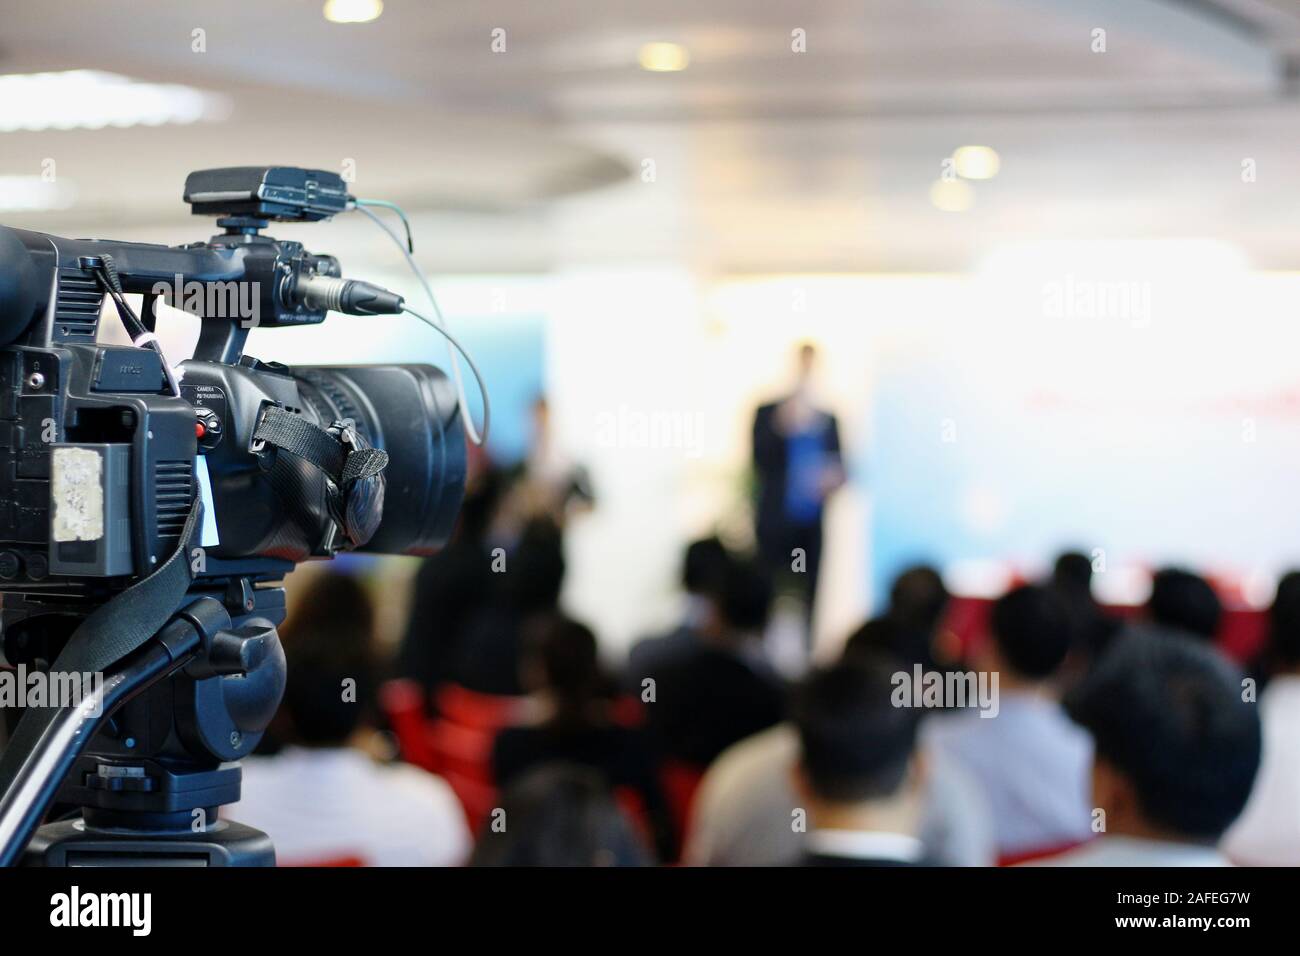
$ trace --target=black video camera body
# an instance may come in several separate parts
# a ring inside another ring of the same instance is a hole
[[[369,283],[341,278],[337,260],[261,234],[271,221],[320,221],[351,202],[338,175],[287,167],[249,167],[191,173],[184,192],[195,213],[218,213],[222,235],[182,247],[64,238],[0,227],[0,662],[58,675],[101,674],[87,703],[28,707],[0,758],[0,865],[26,857],[46,864],[136,861],[263,865],[275,859],[264,833],[217,818],[217,807],[239,800],[239,763],[260,741],[285,688],[285,660],[275,628],[285,618],[282,579],[298,562],[351,550],[407,555],[428,555],[447,538],[462,498],[467,460],[457,390],[439,370],[427,365],[288,367],[243,355],[249,329],[321,322],[329,309],[363,316],[402,311],[402,298]],[[154,333],[159,299],[202,318],[196,354],[172,370]],[[98,343],[104,299],[114,304],[133,346]],[[82,808],[82,819],[39,825],[56,800]],[[124,296],[142,295],[138,315]]]
[[[5,593],[6,640],[19,618],[41,612],[82,613],[154,569],[174,551],[196,495],[204,497],[217,531],[195,555],[196,586],[278,579],[300,561],[349,549],[422,556],[438,548],[448,534],[462,497],[466,458],[455,388],[432,366],[402,365],[291,368],[242,355],[249,329],[317,323],[345,300],[337,260],[261,234],[270,221],[317,221],[342,210],[348,196],[335,174],[283,167],[208,170],[189,175],[185,195],[196,213],[222,213],[225,232],[204,243],[176,247],[97,240],[74,240],[0,227],[0,589]],[[258,437],[271,413],[291,429],[297,420],[359,447],[381,449],[389,460],[362,505],[371,512],[358,520],[370,534],[354,533],[338,475]],[[144,296],[139,322],[152,334],[157,300],[200,314],[203,325],[194,357],[180,365],[179,389],[172,389],[160,350],[97,344],[101,307],[116,291]]]

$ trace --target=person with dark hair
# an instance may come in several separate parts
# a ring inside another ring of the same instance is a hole
[[[489,466],[469,479],[454,534],[444,549],[422,561],[413,581],[409,619],[395,663],[396,675],[417,681],[426,691],[426,700],[439,685],[451,679],[466,624],[492,601],[497,582],[493,574],[490,535],[506,487],[502,471]]]
[[[465,623],[447,679],[466,688],[486,694],[519,695],[524,691],[520,683],[521,634],[535,623],[557,613],[566,569],[562,536],[559,528],[550,518],[534,518],[527,523],[514,547],[488,559],[493,586],[489,602],[475,611]]]
[[[1226,854],[1235,862],[1249,865],[1300,866],[1300,571],[1291,571],[1280,580],[1270,612],[1265,658],[1269,680],[1259,700],[1263,739],[1261,766],[1249,801],[1241,816],[1226,834],[1223,844]]]
[[[720,606],[720,622],[696,651],[650,677],[651,698],[643,692],[648,722],[665,757],[702,770],[731,744],[780,722],[784,715],[784,688],[762,658],[760,644],[772,603],[772,583],[757,563],[750,560],[734,560],[727,567]]]
[[[1086,673],[1105,651],[1121,630],[1121,621],[1106,613],[1092,594],[1093,562],[1086,554],[1068,551],[1059,555],[1055,562],[1049,586],[1066,605],[1071,623],[1072,634],[1071,651],[1064,668],[1063,679],[1069,682]]]
[[[1057,595],[1045,587],[1026,585],[1012,590],[994,604],[990,617],[990,637],[973,655],[977,670],[997,677],[995,711],[959,711],[939,716],[926,727],[927,743],[966,770],[991,810],[998,855],[1005,860],[1058,850],[1087,839],[1091,835],[1087,777],[1091,749],[1087,736],[1068,719],[1055,696],[1051,679],[1066,658],[1072,636],[1066,607]]]
[[[658,783],[658,766],[646,732],[614,723],[610,713],[612,684],[600,667],[596,638],[585,625],[558,615],[537,623],[526,636],[522,664],[522,684],[532,695],[534,722],[501,730],[494,743],[491,762],[496,783],[503,788],[537,766],[558,762],[588,767],[599,773],[611,791],[629,792],[643,810],[660,855],[667,859],[674,855],[673,832],[668,809]]]
[[[884,615],[868,621],[849,637],[845,650],[846,655],[864,652],[891,654],[907,664],[920,663],[925,670],[935,669],[939,659],[945,659],[950,655],[940,645],[940,628],[949,600],[949,593],[938,571],[927,565],[917,565],[906,568],[894,579],[890,593],[890,604]]]
[[[845,480],[837,419],[816,406],[812,388],[817,349],[809,342],[798,348],[796,380],[793,392],[783,399],[758,407],[752,426],[752,458],[757,490],[755,525],[759,554],[770,575],[799,594],[811,621],[819,574],[823,536],[823,513],[826,500]],[[796,550],[802,553],[803,567],[799,573],[791,573]]]
[[[1222,605],[1213,588],[1206,579],[1190,571],[1179,568],[1165,568],[1156,572],[1153,577],[1151,593],[1146,608],[1149,619],[1158,626],[1173,631],[1179,631],[1198,639],[1212,642],[1217,636],[1222,616]]]
[[[923,800],[923,769],[916,752],[919,712],[912,708],[895,706],[892,700],[895,666],[881,659],[849,658],[828,669],[814,672],[795,694],[792,710],[799,740],[799,760],[795,773],[796,787],[808,811],[807,866],[903,866],[923,863],[924,850],[919,834]]]
[[[374,609],[366,590],[355,578],[329,571],[311,578],[280,632],[290,672],[282,708],[289,745],[273,757],[251,757],[243,763],[242,799],[227,811],[232,818],[265,831],[274,841],[280,863],[303,865],[454,865],[464,861],[470,842],[463,809],[442,779],[410,765],[377,763],[363,748],[376,707],[377,671],[373,643]]]
[[[534,769],[518,778],[504,791],[499,808],[485,820],[469,865],[479,867],[525,866],[550,867],[643,866],[653,861],[599,773],[589,768],[562,764],[551,764]]]
[[[793,768],[798,758],[797,731],[789,720],[728,747],[710,766],[695,796],[683,859],[691,865],[784,865],[801,859],[805,851],[806,834],[793,830],[789,822],[800,800],[794,792]],[[916,663],[931,671],[937,653],[933,636],[940,626],[948,595],[938,572],[921,564],[902,571],[891,590],[891,605],[886,613],[863,624],[846,642],[842,658],[851,661],[889,660],[898,670],[910,673]],[[987,806],[975,791],[970,775],[942,753],[926,752],[927,767],[921,835],[929,859],[940,865],[979,866],[994,863],[993,829]]]
[[[949,601],[949,593],[938,571],[933,566],[921,564],[905,568],[892,582],[888,615],[904,626],[932,635],[939,627]]]
[[[719,605],[731,556],[719,538],[713,536],[692,541],[684,554],[681,583],[686,596],[686,606],[681,622],[669,633],[640,640],[630,650],[624,676],[629,687],[639,692],[642,680],[688,656],[700,647],[703,633],[719,626]]]
[[[1241,676],[1216,650],[1168,632],[1136,632],[1116,645],[1065,702],[1071,717],[1090,732],[1096,746],[1092,769],[1092,799],[1102,837],[1048,862],[1061,865],[1118,866],[1213,866],[1227,863],[1215,846],[1246,805],[1261,758],[1261,730],[1257,704],[1243,700]]]

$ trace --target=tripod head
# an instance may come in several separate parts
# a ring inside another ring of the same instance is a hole
[[[184,605],[155,637],[108,672],[96,697],[50,715],[41,758],[19,767],[0,801],[0,865],[11,865],[31,838],[23,862],[33,865],[115,865],[147,859],[151,864],[273,865],[275,855],[264,833],[218,819],[218,808],[239,800],[241,772],[237,760],[255,747],[274,714],[286,684],[285,658],[275,627],[284,617],[282,588],[252,589],[234,586],[222,594],[190,592]],[[40,667],[43,647],[56,638],[57,617],[34,618],[52,625],[21,643]],[[54,803],[79,808],[81,819],[36,827]]]

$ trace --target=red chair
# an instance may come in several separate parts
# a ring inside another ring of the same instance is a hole
[[[424,708],[424,691],[417,682],[407,679],[396,679],[385,682],[380,689],[380,705],[396,738],[401,757],[407,762],[436,773],[436,755],[427,738],[428,721]]]
[[[455,684],[444,684],[433,692],[433,702],[437,713],[443,718],[464,726],[496,731],[518,721],[525,698],[480,693]]]
[[[403,759],[443,777],[459,799],[470,827],[477,830],[496,804],[496,791],[491,772],[491,755],[493,743],[499,730],[518,721],[524,699],[484,694],[455,685],[444,685],[434,692],[433,699],[438,716],[430,719],[424,711],[422,691],[414,681],[394,680],[385,684],[381,691],[381,704],[393,729]]]

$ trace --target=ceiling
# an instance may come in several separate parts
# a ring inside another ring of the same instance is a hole
[[[0,175],[36,174],[47,157],[78,187],[75,206],[55,212],[8,214],[11,224],[81,234],[199,238],[178,197],[186,171],[206,166],[282,162],[336,169],[355,163],[358,193],[396,199],[415,212],[429,268],[494,272],[553,268],[575,263],[673,260],[710,272],[968,269],[1003,240],[1045,237],[1209,237],[1235,242],[1262,268],[1300,268],[1300,99],[1300,3],[1271,0],[683,0],[580,2],[573,0],[387,0],[381,19],[361,26],[327,23],[316,0],[226,0],[220,5],[157,0],[0,0],[0,74],[90,68],[152,81],[187,84],[228,98],[229,116],[195,125],[0,133]],[[942,213],[928,199],[943,160],[965,142],[993,145],[1003,160],[998,178],[977,185],[971,210]],[[637,48],[652,39],[679,42],[691,52],[691,66],[681,73],[649,73],[636,66]],[[804,30],[806,53],[790,48],[794,30]],[[1256,181],[1241,180],[1245,159],[1255,160]],[[1106,52],[1092,50],[1096,29],[1105,29]],[[203,30],[204,52],[194,52],[194,30]]]

